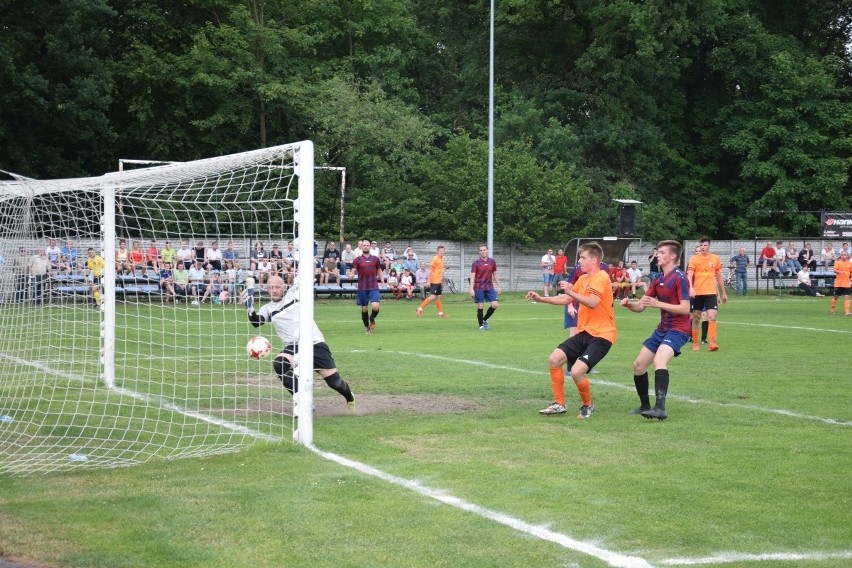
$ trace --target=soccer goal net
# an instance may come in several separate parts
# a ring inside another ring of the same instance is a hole
[[[291,440],[310,445],[313,433],[311,372],[301,374],[299,418],[272,367],[273,358],[282,345],[271,325],[253,329],[239,300],[240,291],[248,288],[260,305],[266,300],[264,282],[251,272],[275,245],[293,255],[270,261],[274,269],[299,286],[301,366],[312,368],[311,325],[313,318],[313,146],[309,141],[232,155],[113,173],[94,178],[39,181],[21,177],[0,184],[0,472],[26,474],[89,467],[116,467],[149,461],[233,452],[252,443]],[[263,335],[272,341],[272,354],[260,361],[249,358],[245,347],[253,335]]]

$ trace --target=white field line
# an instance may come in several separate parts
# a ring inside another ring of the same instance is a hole
[[[725,320],[719,320],[719,323],[726,325],[737,325],[772,328],[783,329],[788,330],[809,331],[829,333],[850,334],[852,330],[839,330],[799,326],[795,326],[779,324],[770,324],[750,322],[740,322]]]
[[[751,554],[730,552],[702,558],[675,558],[659,560],[659,564],[670,566],[712,565],[748,562],[763,562],[767,561],[780,562],[815,561],[841,560],[852,559],[852,551],[842,551],[833,553],[821,552],[797,553],[775,553]]]
[[[516,518],[478,506],[448,494],[442,491],[429,488],[415,481],[408,480],[386,473],[371,466],[328,452],[311,447],[314,452],[328,460],[415,492],[426,497],[485,518],[540,539],[554,543],[571,550],[592,556],[612,566],[630,568],[651,567],[649,563],[641,558],[621,554],[603,549],[592,544],[574,539],[566,535],[552,531],[544,527],[533,525]]]
[[[832,418],[826,418],[803,414],[783,409],[774,409],[745,404],[710,401],[703,400],[681,395],[668,394],[668,398],[696,404],[703,404],[747,410],[764,413],[770,413],[797,419],[822,422],[827,424],[845,426],[852,426],[852,421],[843,421]],[[526,369],[488,363],[482,361],[447,357],[423,353],[387,350],[382,349],[381,353],[393,355],[399,355],[466,364],[500,370],[546,376],[546,371]],[[592,383],[630,391],[634,392],[635,386],[612,382],[596,378],[589,378]],[[347,352],[354,353],[367,353],[367,350],[352,349]]]

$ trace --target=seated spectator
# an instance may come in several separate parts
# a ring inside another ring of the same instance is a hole
[[[55,272],[60,271],[62,267],[61,257],[62,257],[61,251],[58,247],[55,239],[49,239],[49,246],[44,251],[50,265],[50,269]]]
[[[843,242],[840,249],[836,251],[836,259],[840,259],[843,254],[846,254],[847,259],[852,258],[852,250],[850,250],[850,246],[848,242]]]
[[[399,279],[399,283],[402,290],[405,292],[407,300],[413,300],[413,293],[415,278],[409,268],[404,268],[402,274]]]
[[[187,240],[182,240],[178,249],[177,249],[175,258],[177,264],[182,264],[187,271],[194,263],[193,260],[193,251],[189,246]]]
[[[823,295],[811,284],[810,273],[810,269],[808,264],[804,264],[797,274],[798,288],[803,290],[808,294],[815,297],[820,297]]]
[[[404,258],[402,260],[402,270],[408,269],[413,276],[415,274],[419,266],[419,263],[415,254],[413,250],[409,247],[406,251]]]
[[[775,251],[775,256],[777,271],[785,276],[789,274],[790,269],[787,265],[786,260],[786,249],[783,244],[780,240],[776,242]]]
[[[322,264],[320,276],[320,285],[328,286],[331,275],[334,276],[336,284],[340,287],[340,273],[337,262],[334,257],[327,257],[322,260]]]
[[[765,269],[768,276],[773,271],[777,271],[777,267],[775,257],[776,253],[771,241],[767,241],[766,245],[761,252],[757,262],[757,266]]]
[[[369,251],[372,256],[376,256],[377,257],[381,260],[381,250],[379,246],[378,245],[377,241],[371,241],[371,243]]]
[[[165,293],[165,300],[173,299],[176,303],[173,274],[170,262],[163,262],[159,274],[160,286]]]
[[[222,262],[223,260],[223,251],[219,247],[217,241],[213,241],[210,248],[206,250],[206,263],[212,266],[213,270],[217,272],[221,272],[223,268]]]
[[[341,256],[340,251],[337,247],[335,241],[329,241],[327,247],[323,253],[322,258],[324,262],[328,259],[333,259],[338,266],[336,266],[338,273],[340,268],[339,264]]]
[[[802,266],[799,262],[798,258],[799,254],[797,249],[796,249],[793,241],[789,241],[785,254],[786,255],[785,262],[788,269],[795,274],[800,270]]]
[[[624,260],[619,259],[616,265],[610,267],[609,271],[614,300],[618,300],[624,298],[627,289],[628,283],[626,271],[624,267]]]
[[[261,285],[265,284],[272,275],[274,275],[274,267],[270,258],[265,258],[260,259],[257,265],[256,274],[257,272],[257,283]]]
[[[646,288],[646,284],[642,279],[642,271],[638,267],[637,261],[632,261],[630,268],[627,269],[627,279],[631,289],[630,298],[632,299],[636,298],[636,289],[638,288],[642,289],[644,295]]]
[[[236,298],[238,294],[237,286],[238,270],[237,266],[239,261],[224,260],[224,268],[223,289],[227,291],[230,297]]]
[[[172,273],[172,285],[175,303],[179,303],[179,297],[187,297],[189,290],[189,274],[182,261],[175,265],[175,267]]]
[[[230,239],[226,245],[226,249],[222,253],[222,260],[232,262],[239,259],[239,255],[238,251],[234,247],[234,243]]]
[[[273,267],[273,272],[279,276],[283,274],[284,262],[283,257],[283,253],[280,249],[278,244],[273,244],[271,249],[268,255],[270,261]]]
[[[393,268],[391,268],[387,280],[388,286],[393,294],[394,298],[397,300],[401,300],[402,290],[397,271]]]
[[[188,271],[189,275],[189,292],[193,299],[191,303],[194,305],[199,305],[199,297],[203,297],[203,296],[207,290],[206,274],[201,261],[196,260]]]
[[[132,275],[136,276],[138,271],[139,275],[144,275],[145,269],[144,251],[141,248],[141,243],[138,241],[133,241],[132,247],[129,253],[129,257],[131,273]]]
[[[798,260],[799,264],[803,267],[808,264],[810,270],[815,270],[817,265],[815,259],[814,252],[811,247],[811,244],[806,242],[803,248],[799,251]]]
[[[119,245],[115,252],[115,258],[116,274],[119,276],[133,272],[129,261],[129,252],[126,247],[126,239],[119,239]]]
[[[60,263],[60,270],[66,270],[70,273],[72,273],[79,268],[78,263],[79,252],[73,240],[69,240],[61,250]]]
[[[206,272],[205,272],[207,287],[201,301],[202,305],[207,299],[212,299],[212,303],[217,304],[221,304],[221,293],[223,290],[221,280],[220,273],[212,269],[212,265],[208,264]]]
[[[381,255],[380,257],[382,262],[383,270],[388,270],[391,268],[391,264],[397,257],[394,249],[390,242],[391,241],[386,241],[384,246],[381,251]]]
[[[165,241],[163,248],[160,251],[160,259],[162,263],[170,263],[173,270],[176,266],[175,261],[177,254],[177,252],[172,246],[169,240]]]
[[[422,298],[426,297],[429,287],[429,271],[426,265],[425,261],[420,261],[420,265],[418,269],[415,273],[415,280],[420,292]]]
[[[355,252],[352,248],[351,244],[346,243],[341,254],[341,266],[342,264],[341,272],[344,274],[348,274],[352,269],[355,257],[356,257]]]
[[[145,266],[146,270],[149,269],[156,271],[159,269],[159,264],[160,256],[159,251],[156,244],[156,240],[152,239],[148,248],[145,252]]]
[[[253,272],[257,270],[259,262],[267,257],[267,253],[264,249],[263,242],[257,241],[253,250],[251,251],[250,256],[249,270],[253,271]]]
[[[833,266],[835,261],[838,258],[831,242],[827,242],[821,252],[821,260],[826,268]]]
[[[206,257],[207,250],[202,241],[198,241],[195,246],[192,250],[192,261],[200,261],[203,267],[207,264],[207,255]]]

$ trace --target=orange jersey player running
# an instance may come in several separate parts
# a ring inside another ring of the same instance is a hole
[[[717,336],[717,327],[718,293],[721,292],[721,299],[723,303],[728,302],[721,270],[721,260],[717,255],[710,253],[710,238],[705,236],[700,238],[696,255],[691,258],[688,264],[686,277],[689,285],[689,296],[691,300],[692,320],[692,335],[693,351],[699,351],[699,330],[701,323],[702,311],[706,310],[708,321],[708,338],[709,342],[708,351],[717,351],[719,348],[716,342]]]
[[[577,316],[577,333],[560,344],[550,355],[548,360],[554,403],[539,412],[544,415],[566,414],[564,385],[565,377],[563,366],[567,363],[571,377],[574,381],[582,402],[578,415],[578,419],[588,419],[594,410],[589,381],[587,375],[607,354],[616,340],[617,335],[613,307],[613,292],[608,274],[599,267],[604,253],[598,243],[592,242],[580,246],[578,262],[583,273],[571,288],[563,283],[565,294],[543,297],[533,291],[528,291],[526,300],[564,306],[575,301],[580,304]]]
[[[850,315],[850,293],[852,293],[852,261],[850,261],[849,255],[846,251],[842,251],[839,260],[836,260],[833,267],[835,273],[834,292],[831,304],[831,309],[830,313],[834,316],[839,297],[844,295],[844,308],[846,317]]]
[[[416,311],[418,317],[422,317],[423,309],[431,303],[435,299],[439,318],[447,317],[443,310],[442,299],[442,289],[443,275],[445,268],[444,258],[445,252],[445,247],[441,245],[437,247],[437,253],[430,263],[429,282],[429,295],[421,304]]]

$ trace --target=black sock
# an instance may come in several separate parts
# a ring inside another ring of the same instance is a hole
[[[655,371],[655,385],[656,407],[662,410],[665,410],[666,399],[669,383],[669,373],[667,369],[659,369]]]
[[[489,307],[483,319],[485,321],[487,321],[493,314],[495,310],[495,308],[493,307]]]
[[[483,309],[478,307],[477,312],[477,317],[479,325],[482,326],[483,324]]]
[[[707,340],[709,321],[702,321],[701,324],[701,340],[702,342]]]
[[[366,311],[361,311],[362,316],[362,320],[365,327],[369,327],[369,319],[368,315]]]
[[[377,316],[378,316],[379,310],[375,309],[373,309],[369,318],[370,321],[374,321]]]
[[[641,375],[634,375],[634,382],[636,390],[641,402],[640,406],[644,409],[651,409],[648,391],[649,385],[649,380],[648,373],[646,372]]]
[[[354,397],[348,384],[340,376],[339,372],[335,372],[333,375],[323,378],[329,387],[338,392],[349,402],[354,401]]]

